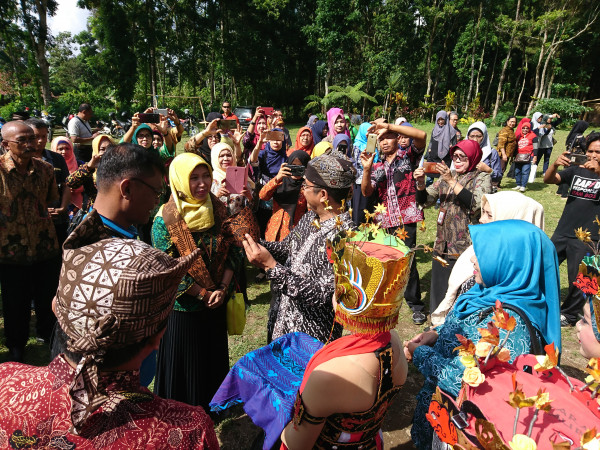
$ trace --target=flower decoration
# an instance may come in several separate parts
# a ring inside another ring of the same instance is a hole
[[[318,230],[322,229],[321,228],[320,221],[317,219],[316,219],[310,224]]]
[[[461,345],[455,348],[454,347],[454,351],[458,350],[460,356],[471,356],[475,355],[476,348],[474,343],[469,339],[459,334],[455,334]]]
[[[467,367],[463,373],[462,380],[467,384],[472,387],[477,387],[485,381],[485,376],[478,367]]]
[[[380,203],[375,206],[374,211],[377,214],[386,214],[387,210],[387,208],[382,204]]]
[[[537,450],[537,445],[535,441],[529,437],[521,434],[517,434],[512,437],[514,438],[509,442],[510,449],[515,450]]]
[[[477,366],[477,362],[475,357],[471,355],[465,355],[460,358],[460,361],[466,368],[475,367]]]
[[[419,228],[420,231],[425,232],[426,230],[426,223],[424,219],[421,223],[421,224]]]
[[[583,435],[580,441],[581,448],[588,450],[596,450],[600,449],[600,434],[598,434],[595,427],[586,431]]]
[[[397,229],[395,234],[397,238],[398,238],[403,241],[409,237],[407,232],[404,227],[401,227]]]
[[[574,387],[566,373],[558,366],[559,352],[558,348],[553,344],[555,343],[551,343],[543,347],[547,355],[536,355],[536,359],[538,363],[534,367],[535,370],[539,372],[543,372],[555,369],[563,375],[570,387],[571,391],[573,391]]]
[[[332,211],[333,209],[333,208],[329,203],[327,199],[324,199],[324,202],[323,202],[325,206],[324,207],[325,211]]]
[[[498,360],[502,362],[508,362],[510,359],[510,351],[508,348],[504,347],[505,348],[502,348],[498,351],[497,356]]]
[[[587,243],[591,242],[591,234],[587,229],[583,230],[583,229],[584,228],[580,227],[575,230],[575,232],[576,238],[585,243]]]
[[[503,329],[509,331],[513,331],[516,325],[516,319],[508,314],[502,307],[501,301],[496,300],[495,308],[493,318],[494,323],[497,328]]]
[[[484,358],[493,350],[494,346],[493,344],[482,339],[475,346],[475,355],[480,358]]]
[[[591,358],[585,370],[589,374],[585,380],[586,384],[581,388],[582,391],[588,387],[592,392],[592,398],[596,397],[600,388],[600,358]]]

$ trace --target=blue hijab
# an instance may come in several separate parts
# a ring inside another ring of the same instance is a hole
[[[311,128],[313,133],[313,138],[315,146],[316,145],[323,139],[322,135],[323,129],[327,126],[327,122],[323,120],[318,120],[313,124]]]
[[[367,131],[372,125],[368,122],[366,122],[361,124],[358,130],[358,133],[354,141],[354,146],[357,146],[360,150],[360,152],[364,151],[366,147],[367,143]]]
[[[282,147],[278,152],[272,149],[269,142],[266,143],[264,149],[259,152],[259,166],[262,174],[270,179],[276,176],[279,171],[282,164],[287,161],[286,148],[287,150],[287,144],[284,138],[282,143]],[[279,128],[274,128],[270,131],[278,131],[283,132],[283,130]]]
[[[553,342],[561,350],[560,306],[560,281],[557,256],[555,247],[545,233],[533,224],[519,220],[505,220],[482,225],[470,225],[469,230],[485,287],[477,284],[467,292],[458,298],[454,307],[456,316],[461,320],[483,309],[494,305],[496,300],[520,308],[540,332],[548,344]]]
[[[333,142],[333,150],[337,150],[340,143],[342,142],[346,142],[347,146],[346,150],[343,154],[346,156],[351,157],[352,153],[352,143],[351,138],[347,135],[343,133],[340,133],[334,137]]]

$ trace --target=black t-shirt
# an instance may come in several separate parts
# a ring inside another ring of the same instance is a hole
[[[561,217],[554,233],[568,237],[575,237],[575,229],[580,227],[589,231],[593,240],[598,240],[598,225],[594,222],[597,216],[600,216],[600,177],[594,172],[578,166],[571,166],[558,173],[562,182],[570,185],[567,201]]]

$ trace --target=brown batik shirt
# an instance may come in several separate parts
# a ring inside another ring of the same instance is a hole
[[[59,199],[58,191],[54,176],[52,165],[33,157],[25,174],[19,174],[10,152],[0,156],[0,263],[11,264],[28,264],[49,259],[58,255],[60,250],[57,241],[55,228],[47,209],[47,205]]]

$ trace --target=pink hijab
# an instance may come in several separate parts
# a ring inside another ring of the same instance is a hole
[[[328,136],[335,137],[338,133],[335,132],[334,125],[339,116],[340,117],[344,118],[344,111],[339,108],[332,108],[327,111],[328,132]],[[344,134],[350,137],[350,134],[346,123]]]
[[[59,144],[64,143],[68,144],[68,148],[65,153],[64,156],[70,175],[80,167],[75,156],[72,142],[67,138],[61,136],[53,139],[51,143],[51,150],[60,154],[58,150]],[[71,202],[80,209],[82,208],[84,187],[82,186],[71,190]]]

